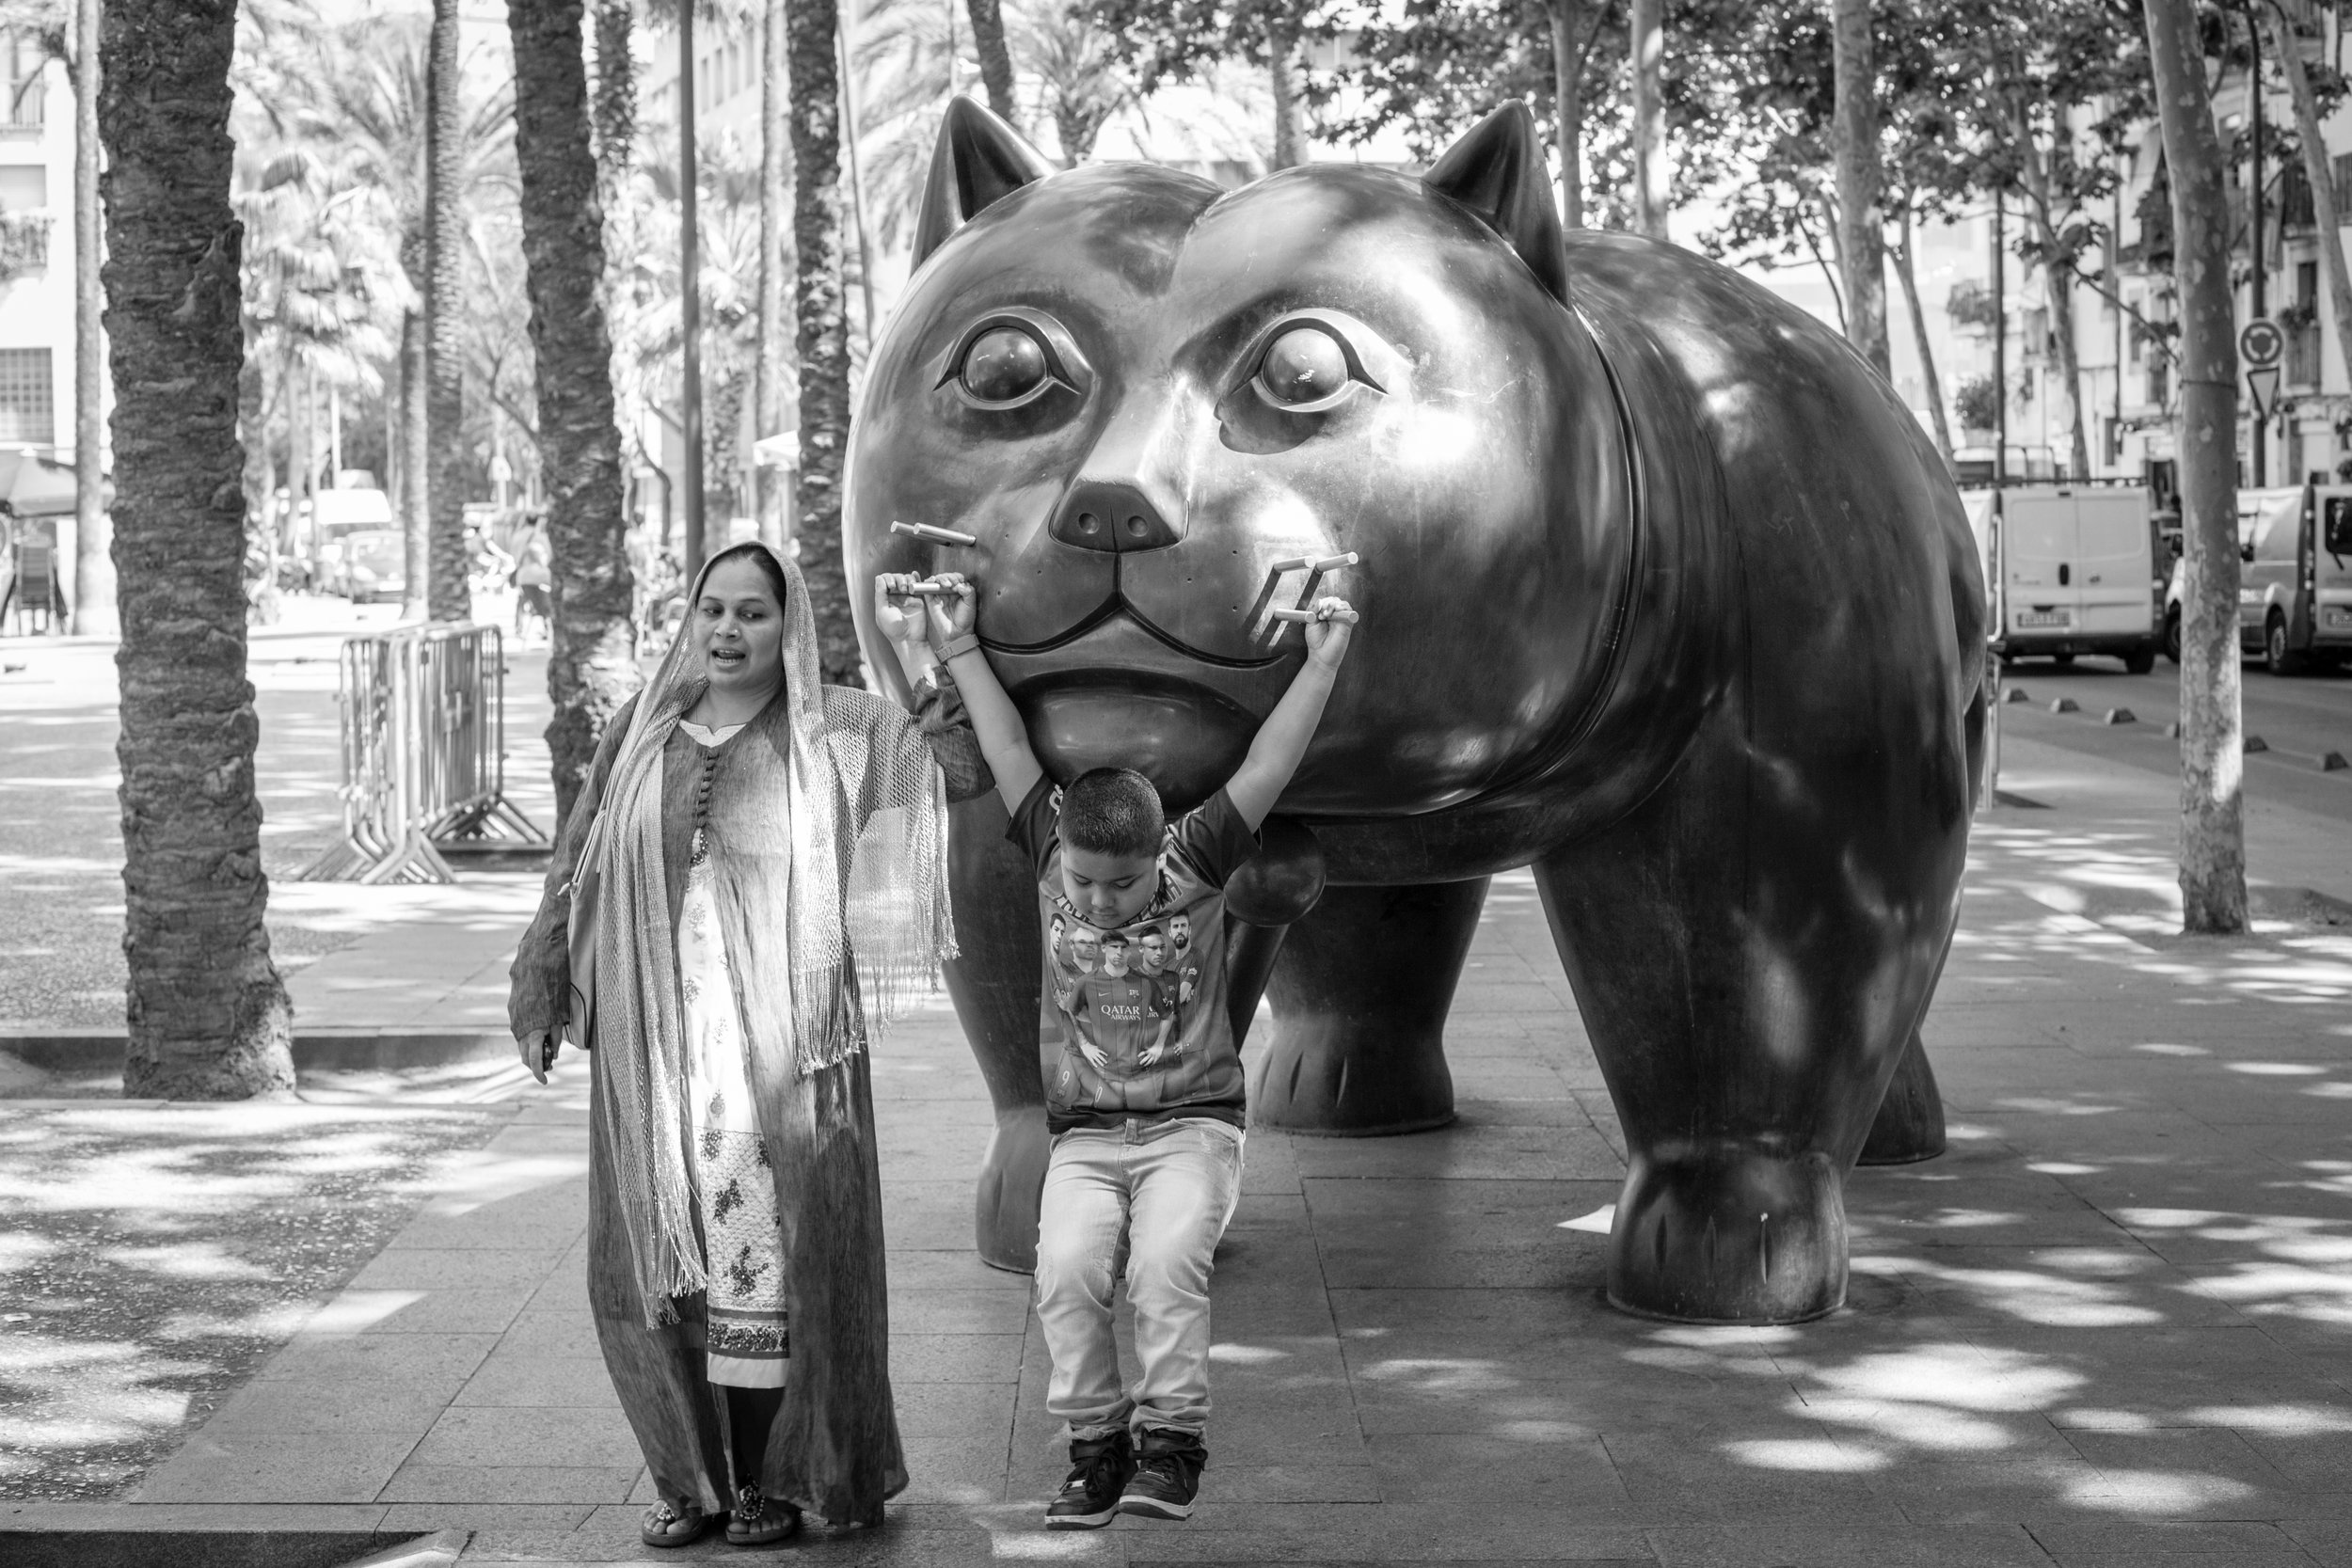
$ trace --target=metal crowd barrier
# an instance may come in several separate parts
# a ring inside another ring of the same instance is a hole
[[[504,797],[503,637],[498,628],[471,624],[407,628],[345,640],[341,657],[343,840],[303,869],[295,879],[373,883],[453,881],[446,853],[527,848],[548,845],[548,837]]]

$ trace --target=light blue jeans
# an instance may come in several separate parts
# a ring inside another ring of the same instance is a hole
[[[1132,1425],[1202,1433],[1210,1412],[1207,1374],[1211,1335],[1208,1290],[1215,1251],[1237,1201],[1245,1136],[1239,1129],[1203,1117],[1069,1131],[1055,1137],[1042,1193],[1036,1281],[1038,1315],[1053,1362],[1047,1408],[1079,1438],[1099,1437]],[[1132,1397],[1122,1383],[1113,1329],[1112,1304],[1123,1257],[1140,1376]]]

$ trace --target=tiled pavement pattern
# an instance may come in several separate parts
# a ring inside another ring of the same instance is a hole
[[[2352,1563],[2352,929],[2296,928],[2219,944],[2123,935],[2161,902],[2170,826],[2160,799],[2112,810],[2113,772],[2019,741],[2004,785],[2045,804],[1986,817],[1960,942],[1928,1033],[1955,1134],[1943,1160],[1855,1177],[1852,1305],[1825,1322],[1785,1329],[1700,1329],[1630,1320],[1601,1303],[1601,1236],[1567,1226],[1611,1201],[1622,1161],[1606,1097],[1525,877],[1499,879],[1449,1034],[1462,1120],[1415,1138],[1336,1142],[1252,1133],[1245,1195],[1216,1280],[1216,1418],[1202,1506],[1193,1521],[1047,1536],[1039,1513],[1059,1472],[1025,1280],[987,1271],[970,1254],[970,1179],[989,1121],[977,1075],[944,1012],[899,1035],[876,1062],[892,1252],[894,1368],[914,1482],[880,1531],[812,1537],[790,1550],[828,1563],[1612,1561],[1701,1568]],[[582,1073],[571,1067],[294,1342],[123,1504],[85,1519],[473,1529],[467,1560],[569,1562],[736,1555],[723,1544],[655,1553],[634,1539],[644,1482],[582,1309]],[[2352,894],[2334,836],[2287,821],[2256,871]]]

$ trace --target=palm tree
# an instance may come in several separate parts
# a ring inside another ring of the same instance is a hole
[[[632,579],[626,550],[626,503],[604,295],[604,222],[581,40],[582,0],[508,0],[516,73],[516,147],[520,176],[542,469],[547,482],[553,577],[553,625],[548,679],[553,714],[547,731],[561,817],[568,815],[609,720],[639,682],[633,659]]]
[[[465,214],[462,204],[464,161],[459,0],[433,0],[426,73],[425,270],[425,424],[430,451],[426,486],[429,505],[426,610],[436,621],[463,621],[470,617],[462,487],[465,370],[463,335]],[[419,586],[411,581],[407,597],[413,605]]]
[[[120,768],[129,974],[125,1093],[170,1098],[238,1098],[292,1088],[291,1007],[270,954],[253,763],[258,728],[247,673],[236,417],[241,350],[240,229],[230,200],[234,149],[228,133],[236,10],[233,0],[112,0],[105,9],[101,42],[107,312],[115,386],[116,557],[120,568]]]
[[[420,303],[402,324],[395,400],[399,427],[393,469],[409,536],[407,614],[427,614],[426,583],[433,575],[428,469],[436,466],[437,444],[451,457],[463,450],[453,426],[446,443],[429,436],[427,341],[430,327],[431,277],[428,135],[433,107],[429,56],[435,35],[406,17],[384,17],[338,27],[282,24],[247,71],[267,75],[246,97],[269,120],[262,132],[310,146],[355,179],[381,187],[398,217],[402,260]],[[442,166],[458,229],[444,245],[446,262],[461,280],[467,220],[513,185],[513,91],[501,86],[457,108],[454,176]],[[456,594],[463,601],[462,527],[453,540],[460,555]],[[454,340],[449,363],[463,366],[462,341]],[[463,303],[447,313],[462,323]]]
[[[844,290],[837,0],[800,0],[787,10],[787,55],[795,178],[794,207],[796,350],[799,368],[799,447],[796,536],[815,617],[820,674],[828,684],[862,685],[861,666],[842,552],[841,526],[843,465],[850,421],[850,359]]]

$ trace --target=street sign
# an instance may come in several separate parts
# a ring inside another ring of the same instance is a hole
[[[2282,358],[2284,343],[2283,333],[2275,321],[2265,317],[2254,319],[2247,324],[2238,336],[2238,348],[2249,370],[2274,366]]]

